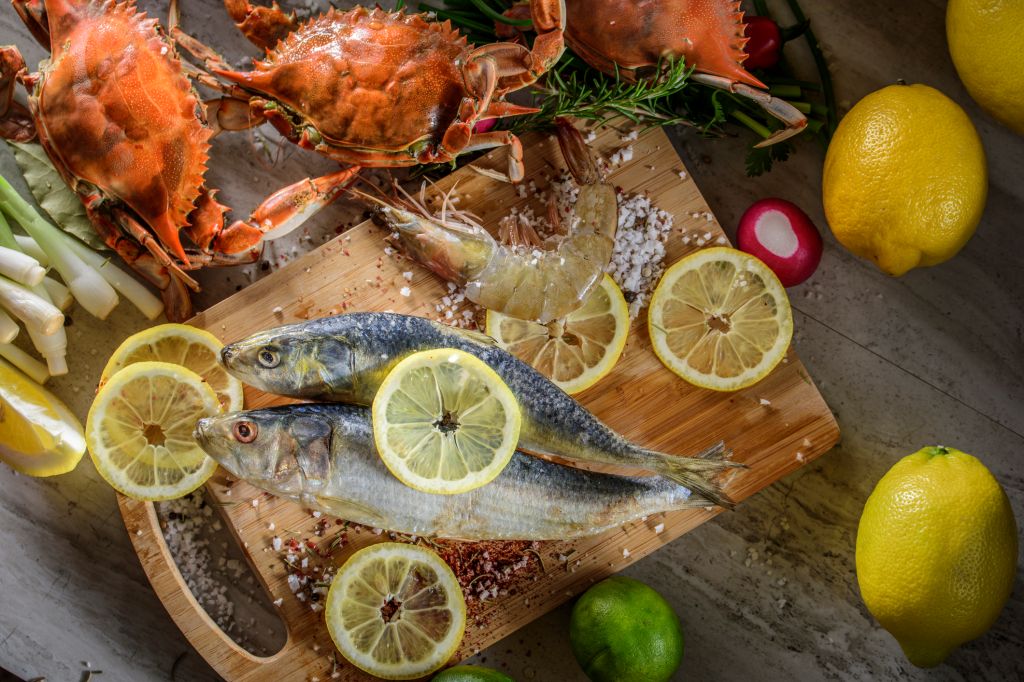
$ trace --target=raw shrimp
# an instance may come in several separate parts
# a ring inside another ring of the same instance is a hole
[[[618,219],[615,189],[603,179],[580,133],[568,120],[558,119],[557,136],[563,156],[580,189],[568,233],[551,249],[545,249],[537,239],[514,239],[512,243],[502,243],[466,213],[445,208],[439,217],[431,215],[420,201],[369,199],[375,203],[375,218],[397,234],[409,255],[444,279],[465,287],[466,298],[482,306],[513,317],[545,323],[565,316],[580,307],[602,278],[612,256]]]

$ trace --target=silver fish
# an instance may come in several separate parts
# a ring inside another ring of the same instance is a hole
[[[595,534],[653,513],[710,505],[709,501],[662,477],[624,477],[590,472],[515,453],[507,467],[491,482],[472,491],[454,495],[429,494],[407,487],[389,472],[375,450],[369,408],[339,404],[307,404],[239,412],[202,419],[196,424],[195,437],[200,446],[229,472],[270,493],[320,511],[366,525],[421,536],[474,540],[508,539],[535,540],[575,538]]]
[[[489,336],[456,328],[424,318],[390,313],[351,313],[270,329],[224,347],[221,352],[221,362],[232,375],[266,392],[293,397],[369,405],[385,377],[398,362],[412,353],[433,348],[458,348],[482,359],[505,381],[520,402],[522,417],[519,448],[528,452],[658,473],[696,492],[720,506],[733,506],[716,480],[723,471],[743,465],[724,459],[726,452],[722,442],[692,457],[681,457],[646,449],[623,438],[535,369],[499,347]]]

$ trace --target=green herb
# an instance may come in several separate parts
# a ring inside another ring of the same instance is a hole
[[[84,242],[94,250],[106,250],[107,246],[98,235],[89,220],[79,197],[69,188],[55,168],[41,146],[34,143],[22,143],[8,142],[14,153],[15,160],[19,167],[30,191],[40,206],[58,226]]]
[[[752,146],[782,126],[750,100],[689,80],[693,69],[680,60],[668,60],[648,71],[657,77],[630,82],[618,75],[606,75],[591,68],[568,50],[557,65],[546,74],[533,90],[533,104],[541,109],[537,114],[507,119],[502,125],[517,133],[549,127],[555,117],[568,116],[603,123],[624,119],[649,127],[685,125],[709,135],[722,135],[728,123],[738,124],[757,135],[749,151],[746,166],[749,174],[758,175],[770,169],[774,162],[785,160],[796,148],[787,141],[762,150]],[[801,137],[815,136],[823,145],[827,145],[838,119],[831,79],[821,51],[797,0],[786,0],[797,21],[797,26],[782,29],[787,38],[805,37],[818,70],[821,83],[794,79],[781,64],[768,75],[759,74],[774,96],[784,98],[808,116],[808,129]],[[420,10],[434,12],[439,20],[448,20],[476,45],[504,39],[497,36],[495,21],[528,33],[529,22],[504,16],[513,5],[513,0],[446,0],[444,8],[419,2]],[[416,175],[447,171],[450,165],[419,168]],[[754,2],[759,15],[768,15],[766,2]],[[533,36],[525,35],[528,44]]]

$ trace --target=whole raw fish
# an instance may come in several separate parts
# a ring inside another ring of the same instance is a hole
[[[462,330],[424,318],[390,313],[351,313],[270,329],[222,348],[221,361],[232,375],[266,392],[293,397],[369,405],[385,377],[399,361],[411,354],[425,349],[458,348],[483,360],[507,383],[520,403],[522,418],[519,447],[528,452],[586,462],[601,463],[662,474],[721,506],[733,506],[716,481],[722,471],[742,465],[724,459],[725,447],[721,442],[694,457],[680,457],[646,449],[623,438],[535,369],[496,345],[494,340],[483,334]]]
[[[436,495],[409,488],[390,473],[376,452],[369,408],[338,404],[307,404],[232,413],[199,420],[194,436],[203,449],[233,474],[266,491],[308,507],[366,525],[417,535],[472,540],[505,539],[538,540],[572,538],[595,534],[653,513],[709,505],[709,501],[662,477],[626,477],[588,472],[516,453],[501,474],[491,482],[472,491],[455,495]]]

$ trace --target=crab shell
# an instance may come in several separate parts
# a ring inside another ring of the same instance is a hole
[[[567,20],[566,41],[576,53],[592,66],[608,74],[618,73],[628,80],[636,80],[641,70],[656,66],[663,57],[682,57],[698,71],[763,89],[765,85],[741,66],[747,56],[743,49],[747,41],[740,3],[731,0],[571,0],[566,0]]]
[[[203,184],[211,132],[202,119],[201,105],[156,20],[138,12],[133,5],[95,2],[82,3],[54,0],[47,3],[52,55],[30,100],[42,142],[70,185],[96,206],[114,198],[131,208],[179,258],[187,262],[177,231],[185,226]]]
[[[440,148],[466,100],[480,99],[467,86],[464,70],[473,47],[448,23],[426,22],[420,14],[391,13],[359,7],[346,12],[332,10],[294,30],[248,72],[215,71],[220,75],[267,98],[250,100],[255,115],[264,116],[290,139],[340,161],[379,166],[405,166],[433,160],[433,153]]]

